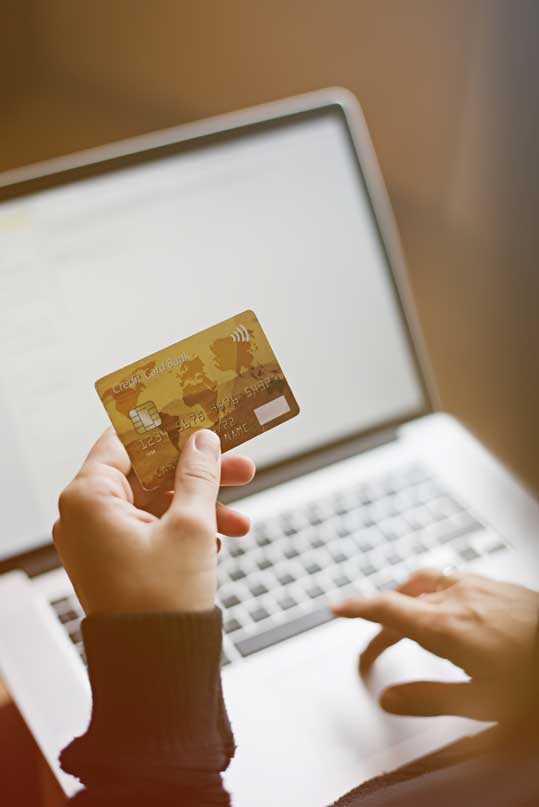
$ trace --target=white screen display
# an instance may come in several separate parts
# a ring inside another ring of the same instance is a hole
[[[383,252],[342,119],[336,115],[323,115],[232,139],[36,193],[0,206],[0,340],[3,366],[0,381],[1,489],[2,528],[0,554],[3,558],[46,541],[55,517],[58,494],[76,471],[97,436],[109,421],[93,387],[95,379],[248,308],[257,313],[300,405],[300,416],[245,445],[244,450],[263,467],[421,408],[423,399]]]

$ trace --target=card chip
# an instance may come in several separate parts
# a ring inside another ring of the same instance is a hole
[[[254,409],[254,412],[260,425],[264,425],[269,422],[289,412],[290,407],[284,395],[279,397],[260,406]]]
[[[150,401],[133,408],[129,412],[129,416],[137,433],[144,433],[160,426],[162,421],[154,402]]]

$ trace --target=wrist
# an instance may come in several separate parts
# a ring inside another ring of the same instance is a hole
[[[152,581],[145,579],[143,586],[130,581],[123,585],[118,581],[111,581],[106,590],[97,591],[89,597],[81,597],[81,602],[87,615],[105,614],[110,615],[118,614],[183,613],[198,613],[210,611],[215,607],[217,583],[215,570],[199,572],[167,580],[158,578]]]

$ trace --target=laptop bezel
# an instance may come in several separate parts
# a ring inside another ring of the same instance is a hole
[[[264,468],[249,487],[249,494],[267,488],[396,438],[398,426],[436,410],[437,398],[434,382],[407,279],[404,260],[397,229],[382,177],[359,104],[352,94],[339,87],[316,92],[232,113],[142,136],[0,174],[0,203],[154,160],[247,135],[324,114],[338,114],[343,122],[358,171],[358,180],[365,190],[374,224],[384,253],[386,266],[396,297],[408,344],[425,404],[417,410],[404,412],[398,417],[348,435]],[[39,547],[0,561],[0,574],[13,569],[21,569],[32,576],[56,567],[60,563],[48,536]],[[221,498],[229,502],[245,495],[245,491],[229,490]]]

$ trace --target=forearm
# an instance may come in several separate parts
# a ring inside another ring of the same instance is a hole
[[[72,742],[61,754],[62,767],[79,778],[86,788],[72,800],[77,804],[98,805],[108,804],[195,805],[230,805],[229,797],[222,784],[221,773],[227,766],[234,750],[233,740],[222,696],[219,666],[221,647],[221,613],[216,610],[199,614],[162,614],[95,616],[84,621],[83,628],[93,699],[92,719],[86,733]]]

